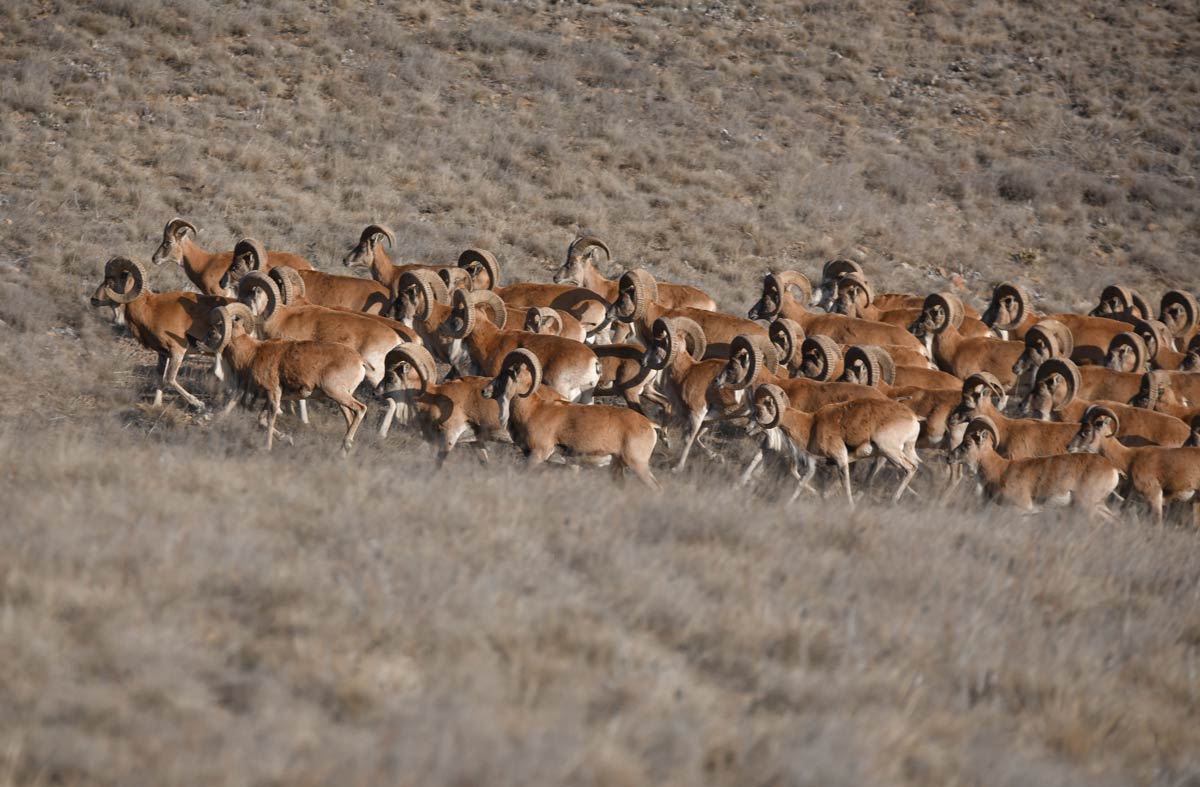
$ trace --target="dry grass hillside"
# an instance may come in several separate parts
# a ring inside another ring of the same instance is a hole
[[[403,261],[450,261],[469,243],[496,250],[508,279],[547,279],[574,233],[586,228],[607,238],[617,262],[709,288],[725,309],[743,313],[764,270],[792,266],[811,273],[832,254],[854,254],[887,289],[960,289],[978,305],[993,281],[1014,276],[1054,307],[1086,308],[1106,281],[1125,280],[1151,295],[1196,282],[1200,242],[1196,131],[1200,124],[1200,20],[1192,3],[1013,2],[607,3],[206,3],[99,0],[11,3],[0,6],[0,710],[0,784],[959,784],[1200,785],[1200,535],[1189,528],[1097,525],[1065,516],[1020,517],[961,501],[945,509],[807,502],[784,507],[770,490],[734,490],[735,465],[698,462],[659,497],[600,473],[528,472],[507,454],[483,468],[464,452],[435,474],[428,449],[407,433],[375,440],[376,408],[349,460],[334,457],[336,414],[314,407],[316,426],[268,456],[250,412],[206,422],[176,403],[147,406],[153,359],[86,306],[105,260],[119,253],[148,261],[170,216],[189,218],[213,251],[249,233],[334,271],[365,223],[390,223]],[[154,290],[186,286],[180,269],[151,268]],[[187,385],[211,395],[207,368],[186,369]]]

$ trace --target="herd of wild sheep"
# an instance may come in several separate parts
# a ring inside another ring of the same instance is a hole
[[[602,239],[576,237],[551,283],[517,282],[502,286],[498,260],[488,250],[467,249],[454,265],[394,265],[385,250],[396,238],[386,225],[368,225],[342,264],[369,269],[370,278],[321,272],[296,254],[268,250],[246,238],[231,251],[211,254],[197,245],[193,223],[172,219],[151,262],[180,264],[198,291],[151,292],[145,265],[120,256],[109,261],[91,304],[109,308],[139,343],[160,356],[155,405],[170,388],[194,408],[206,408],[177,378],[185,355],[196,350],[214,357],[214,372],[229,394],[221,409],[262,404],[269,450],[284,400],[297,400],[300,419],[307,424],[305,401],[319,391],[338,405],[347,423],[341,449],[349,451],[372,397],[383,402],[382,436],[395,421],[416,428],[437,447],[439,463],[460,443],[471,443],[486,462],[488,442],[515,443],[534,465],[552,457],[629,471],[657,490],[651,462],[660,435],[676,469],[684,467],[694,446],[715,455],[705,440],[719,423],[723,437],[745,434],[759,446],[739,480],[749,484],[765,459],[775,457],[795,481],[794,497],[809,489],[820,466],[833,467],[827,486],[854,501],[851,464],[872,458],[871,482],[892,465],[893,500],[904,495],[925,457],[940,455],[950,464],[945,490],[972,473],[986,497],[1030,511],[1049,504],[1069,504],[1108,519],[1114,499],[1147,507],[1161,523],[1166,503],[1191,501],[1200,481],[1200,306],[1193,294],[1175,289],[1163,295],[1156,320],[1148,302],[1129,287],[1108,286],[1089,315],[1038,313],[1029,294],[1013,283],[999,284],[982,314],[953,294],[878,293],[859,265],[843,258],[825,263],[818,287],[796,270],[769,273],[745,318],[716,310],[715,300],[694,286],[662,282],[640,267],[608,280],[597,268],[612,256]],[[623,404],[594,404],[598,396]]]

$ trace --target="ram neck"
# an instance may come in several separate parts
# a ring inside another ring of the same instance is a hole
[[[201,248],[189,237],[185,237],[183,241],[183,267],[188,278],[205,294],[219,294],[219,280],[226,270],[217,270],[216,258],[220,255],[210,253]]]
[[[431,307],[429,316],[424,319],[414,319],[412,327],[418,334],[427,347],[434,348],[440,344],[437,340],[441,327],[450,314],[450,307],[434,302]]]
[[[374,249],[370,269],[373,279],[390,287],[396,277],[396,267],[391,261],[384,249],[381,246]]]
[[[1087,410],[1091,403],[1087,401],[1076,399],[1070,401],[1054,408],[1051,413],[1051,420],[1063,422],[1075,423],[1081,421],[1084,413]]]
[[[981,403],[979,407],[975,409],[970,418],[985,417],[991,419],[996,426],[999,438],[998,445],[1007,445],[1007,434],[1008,428],[1014,419],[1008,417],[995,406],[991,400],[985,398]]]
[[[149,293],[143,291],[138,297],[131,301],[117,306],[116,310],[124,324],[133,329],[134,327],[143,328],[153,321],[153,311],[150,305]]]
[[[1027,309],[1024,317],[1019,321],[1016,329],[1007,332],[1009,335],[1009,340],[1022,340],[1029,330],[1042,320],[1042,316],[1035,313]]]
[[[469,335],[462,340],[469,355],[477,367],[484,369],[488,366],[488,362],[492,357],[499,342],[501,331],[489,320],[477,317],[475,326]],[[503,359],[496,359],[497,362]]]
[[[528,424],[537,421],[537,411],[542,404],[537,391],[526,397],[513,396],[510,402],[510,409],[509,422],[519,433],[524,434]]]
[[[661,315],[663,311],[657,304],[648,304],[644,314],[639,318],[631,322],[631,325],[636,336],[644,345],[649,346],[652,333],[652,328],[655,321]]]
[[[688,352],[680,351],[676,355],[670,366],[664,370],[669,379],[676,387],[681,386],[683,382],[697,363]]]
[[[944,331],[934,334],[931,344],[935,362],[943,369],[952,369],[955,354],[962,341],[963,337],[956,329],[948,327]]]
[[[1134,450],[1120,443],[1115,435],[1105,438],[1101,446],[1101,453],[1120,471],[1127,474],[1129,466],[1134,456]]]
[[[610,302],[614,301],[616,297],[619,282],[603,277],[595,266],[589,264],[583,276],[583,286],[587,289],[591,290]]]
[[[995,485],[999,484],[1011,462],[998,454],[994,447],[990,446],[980,454],[978,465],[979,474],[988,485]]]
[[[235,374],[240,374],[250,367],[260,342],[247,335],[242,334],[231,339],[223,351],[224,358]]]
[[[807,330],[809,322],[820,315],[808,311],[805,305],[800,303],[792,294],[786,292],[782,295],[780,308],[775,318],[786,318],[795,321]]]
[[[810,446],[815,418],[813,414],[789,408],[781,418],[780,426],[793,442],[807,450]]]

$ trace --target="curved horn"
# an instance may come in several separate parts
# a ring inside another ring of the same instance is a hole
[[[1090,314],[1094,316],[1103,316],[1128,313],[1133,303],[1132,292],[1126,287],[1114,284],[1106,286],[1101,293],[1099,303]],[[1107,305],[1108,301],[1117,301],[1118,307],[1116,312],[1110,311]]]
[[[962,392],[965,394],[974,388],[981,385],[992,391],[996,398],[1002,398],[1005,394],[1005,390],[1002,384],[996,376],[986,371],[972,373],[964,381]]]
[[[114,279],[121,275],[128,275],[131,280],[131,285],[127,292],[119,293],[111,286],[105,286],[105,296],[116,304],[126,304],[131,302],[141,295],[146,286],[147,276],[145,268],[139,263],[124,257],[117,257],[108,261],[105,266],[105,280]]]
[[[824,264],[822,271],[822,279],[823,283],[833,280],[848,274],[856,274],[865,276],[863,269],[858,263],[844,258],[841,258],[828,261]]]
[[[1108,346],[1105,359],[1106,366],[1110,363],[1110,359],[1117,349],[1127,346],[1133,351],[1135,359],[1133,371],[1141,371],[1145,369],[1151,357],[1146,342],[1141,335],[1133,331],[1126,331],[1114,336]]]
[[[607,258],[611,260],[612,256],[608,246],[601,240],[593,236],[579,236],[574,239],[569,246],[567,252],[568,259],[574,253],[581,253],[592,247],[603,249]]]
[[[366,227],[360,235],[359,243],[364,244],[369,242],[378,235],[382,235],[386,238],[389,247],[394,247],[396,239],[395,233],[387,225],[379,224],[371,224]]]
[[[777,357],[781,365],[791,366],[806,336],[802,326],[795,321],[785,318],[778,318],[768,327],[768,334],[775,348]]]
[[[1145,396],[1148,402],[1143,406],[1147,409],[1154,409],[1164,393],[1171,385],[1170,373],[1162,370],[1155,370],[1144,373],[1141,381],[1139,394]]]
[[[1147,360],[1152,361],[1156,358],[1161,350],[1172,347],[1172,335],[1166,325],[1156,319],[1138,319],[1132,323],[1133,331],[1137,333],[1145,340],[1148,354]]]
[[[438,278],[442,281],[447,294],[458,289],[475,290],[475,282],[470,272],[466,269],[454,267],[441,267],[436,270]],[[481,287],[480,291],[490,291]]]
[[[1067,392],[1063,401],[1057,405],[1061,408],[1071,402],[1074,398],[1081,385],[1081,376],[1077,366],[1070,359],[1056,358],[1048,361],[1039,368],[1035,381],[1035,385],[1040,384],[1051,376],[1056,374],[1062,376],[1067,386]]]
[[[264,322],[274,316],[281,303],[281,293],[275,281],[268,275],[260,271],[251,271],[239,281],[237,292],[238,301],[244,303],[248,299],[252,302],[257,291],[261,290],[266,298],[266,306],[261,318]]]
[[[822,362],[822,367],[819,373],[811,378],[820,381],[831,381],[835,379],[840,369],[844,368],[843,358],[841,348],[831,337],[823,335],[812,335],[805,338],[801,346],[801,352],[805,358],[811,353],[815,353]]]
[[[810,281],[805,275],[797,271],[786,270],[773,273],[769,276],[774,278],[782,299],[782,295],[791,287],[797,287],[802,293],[802,297],[799,299],[802,305],[807,305],[812,299],[813,289]]]
[[[992,328],[997,330],[1008,331],[1016,329],[1023,320],[1031,304],[1031,300],[1025,290],[1016,284],[1009,282],[1005,282],[996,286],[993,292],[991,303],[985,313],[985,322]],[[1010,297],[1016,302],[1017,306],[1015,313],[1004,323],[997,322],[996,314],[1000,300],[1006,297]]]
[[[220,354],[228,344],[231,338],[233,318],[229,312],[228,305],[217,307],[211,310],[208,316],[210,325],[218,334],[218,341],[214,346],[199,342],[201,349],[215,355]]]
[[[699,360],[703,359],[707,348],[707,340],[703,329],[695,320],[685,317],[677,317],[670,319],[677,333],[686,343],[685,348],[694,359]]]
[[[967,426],[966,434],[973,433],[979,431],[986,431],[991,434],[994,446],[999,444],[999,438],[997,426],[993,420],[986,416],[976,416]]]
[[[526,392],[517,394],[523,398],[528,397],[536,391],[542,380],[542,369],[540,361],[535,354],[525,348],[519,348],[511,351],[505,358],[501,368],[502,372],[514,365],[524,364],[528,367],[532,378],[531,384]]]
[[[193,223],[178,217],[174,217],[164,227],[163,235],[165,241],[176,236],[181,228],[196,234],[199,232]]]
[[[652,363],[648,365],[655,369],[663,369],[670,368],[676,359],[684,341],[679,335],[672,321],[662,318],[657,318],[651,328],[649,344],[651,348],[665,344],[666,351],[662,365]]]
[[[472,308],[483,306],[489,312],[490,320],[500,329],[504,329],[507,322],[507,309],[502,299],[491,290],[486,289],[464,293]],[[456,295],[465,291],[457,290]]]
[[[549,334],[561,335],[563,328],[563,321],[557,310],[549,307],[529,307],[527,311],[524,326],[524,330],[535,333],[542,333],[542,324],[548,322],[552,324]]]
[[[265,248],[258,240],[246,237],[236,243],[233,255],[233,262],[244,261],[247,270],[260,270],[267,264],[268,254]]]
[[[1053,320],[1043,320],[1037,324],[1026,333],[1025,341],[1026,347],[1033,347],[1039,339],[1050,347],[1050,358],[1070,358],[1074,348],[1073,336],[1069,328],[1063,323]]]
[[[476,289],[494,289],[500,282],[500,266],[497,259],[493,253],[487,250],[475,248],[469,248],[461,253],[458,259],[457,266],[468,270],[471,274],[473,279],[477,279],[480,272],[486,273],[488,281],[485,285],[479,285],[477,280]]]
[[[299,299],[303,299],[306,294],[306,288],[303,277],[296,269],[286,265],[281,265],[272,268],[268,274],[278,287],[283,304],[290,305]]]
[[[730,342],[729,357],[727,364],[727,369],[744,368],[744,374],[736,379],[729,381],[730,387],[739,390],[745,389],[751,385],[763,365],[763,349],[760,344],[752,341],[752,337],[745,335],[738,335]]]
[[[658,299],[657,283],[652,275],[644,269],[639,268],[628,271],[622,275],[618,287],[618,307],[615,313],[618,319],[625,322],[633,322],[640,319],[645,315],[648,305]],[[627,297],[632,305],[628,307],[622,305]]]
[[[449,329],[450,336],[457,339],[463,339],[471,335],[477,323],[477,317],[473,302],[465,290],[457,290],[452,297],[451,307],[452,311],[450,320],[446,322],[447,328],[457,317],[461,322],[461,327],[457,330]]]
[[[772,384],[763,384],[758,387],[754,393],[755,413],[755,420],[764,429],[773,429],[779,426],[783,416],[790,404],[787,394],[779,386]]]
[[[1154,317],[1149,302],[1138,290],[1130,288],[1129,291],[1131,305],[1139,312],[1142,319],[1150,320]]]
[[[881,347],[874,345],[866,345],[861,348],[871,356],[878,365],[880,374],[881,381],[888,386],[894,385],[896,372],[896,365],[894,360],[888,351]]]
[[[413,367],[417,373],[421,383],[421,394],[425,393],[429,385],[436,380],[436,363],[430,353],[424,346],[414,343],[407,343],[394,348],[386,354],[384,364],[386,369],[390,371],[400,364],[405,363]]]
[[[891,385],[895,379],[895,365],[890,355],[880,347],[868,345],[856,346],[849,347],[845,354],[844,365],[848,368],[856,363],[860,363],[867,370],[868,378],[865,384],[874,387],[879,387],[884,384]]]
[[[874,289],[867,279],[861,273],[848,273],[837,279],[838,287],[842,288],[848,285],[853,286],[858,288],[862,295],[855,299],[857,303],[861,298],[865,298],[865,303],[859,304],[863,307],[869,307],[875,298],[875,294]]]
[[[439,288],[444,289],[444,282],[429,270],[418,269],[404,272],[401,276],[398,283],[400,293],[414,287],[421,293],[423,300],[421,311],[416,315],[417,319],[423,321],[428,320],[432,314],[434,302],[442,302],[438,295]]]
[[[934,333],[941,333],[951,327],[958,328],[962,323],[964,315],[962,303],[954,294],[947,292],[931,293],[926,297],[923,309],[927,310],[933,307],[940,307],[946,316],[934,329]]]
[[[1168,290],[1161,298],[1159,320],[1167,325],[1171,324],[1165,319],[1167,310],[1173,307],[1178,307],[1184,314],[1184,321],[1176,324],[1172,331],[1175,338],[1180,338],[1188,334],[1195,328],[1200,315],[1200,305],[1195,296],[1189,292],[1181,290]]]
[[[1111,434],[1115,435],[1119,432],[1120,426],[1120,422],[1116,412],[1107,406],[1097,405],[1093,405],[1086,410],[1081,420],[1084,423],[1092,423],[1101,418],[1106,418],[1110,419],[1113,425]]]

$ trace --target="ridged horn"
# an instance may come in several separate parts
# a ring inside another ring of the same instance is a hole
[[[1144,338],[1139,334],[1133,331],[1127,331],[1116,335],[1110,341],[1104,361],[1106,367],[1118,371],[1126,371],[1122,369],[1113,369],[1114,357],[1117,350],[1123,347],[1128,347],[1133,351],[1135,359],[1133,371],[1141,371],[1146,368],[1150,359],[1150,354]]]
[[[941,333],[951,327],[958,328],[962,323],[964,315],[963,305],[957,296],[948,292],[940,292],[927,295],[923,307],[923,312],[935,307],[940,307],[946,317],[934,327],[934,333]]]
[[[304,280],[298,270],[286,265],[279,265],[271,269],[268,274],[279,289],[281,299],[284,305],[291,305],[296,301],[305,297],[306,291]]]
[[[849,286],[857,287],[861,294],[855,301],[861,307],[869,307],[874,300],[875,296],[874,289],[865,276],[859,273],[848,273],[838,279],[837,282],[839,289]],[[861,301],[865,297],[865,303]]]
[[[505,358],[500,371],[505,372],[514,365],[524,364],[529,369],[532,380],[528,389],[523,393],[518,392],[518,396],[524,398],[533,394],[541,383],[542,377],[542,369],[540,361],[535,354],[525,348],[518,348],[510,352]]]
[[[128,304],[140,296],[146,288],[147,276],[145,268],[139,263],[124,257],[116,257],[106,262],[104,275],[106,281],[117,278],[122,275],[129,275],[132,284],[126,293],[119,293],[110,285],[105,286],[105,296],[116,304]]]
[[[802,305],[806,305],[812,300],[813,288],[809,279],[803,274],[797,271],[787,270],[771,273],[768,278],[773,277],[781,295],[793,286],[802,291],[802,297],[799,299]]]
[[[504,329],[507,323],[507,309],[502,299],[490,290],[485,289],[477,291],[467,292],[457,289],[454,294],[463,293],[473,308],[482,307],[489,312],[489,319],[500,329]]]
[[[801,347],[802,358],[807,359],[812,355],[820,361],[820,368],[815,374],[807,375],[812,379],[824,382],[837,379],[844,369],[844,362],[840,346],[831,337],[823,335],[810,335],[803,340]]]
[[[754,342],[750,336],[744,335],[738,335],[730,342],[729,357],[726,368],[728,374],[741,369],[741,374],[733,379],[726,378],[730,387],[739,390],[749,387],[763,366],[763,347],[758,343]]]
[[[575,253],[581,253],[592,247],[596,247],[602,249],[609,260],[611,260],[612,256],[608,246],[603,241],[596,237],[588,235],[576,237],[569,246],[567,252],[568,259]]]
[[[1027,312],[1032,302],[1025,290],[1018,285],[1010,282],[1004,282],[994,288],[991,301],[983,316],[983,321],[992,328],[997,330],[1008,331],[1016,329],[1024,319]],[[1011,297],[1017,304],[1014,316],[1004,323],[999,323],[997,315],[1000,301],[1007,297]]]
[[[985,431],[991,434],[993,442],[993,446],[998,445],[999,441],[998,430],[994,421],[990,418],[986,416],[976,416],[968,425],[964,437],[969,434],[979,431]]]
[[[1173,344],[1173,337],[1165,324],[1155,319],[1139,319],[1132,322],[1132,329],[1145,340],[1148,353],[1147,360],[1152,361],[1156,358],[1161,350],[1171,348]]]
[[[379,235],[383,235],[386,239],[389,247],[394,247],[396,239],[394,231],[386,225],[380,224],[371,224],[366,227],[360,235],[359,245],[366,244]]]
[[[618,300],[616,314],[617,319],[626,322],[633,322],[643,318],[650,303],[657,301],[658,297],[657,283],[652,275],[647,270],[639,268],[625,272],[619,281],[618,290]],[[630,306],[623,305],[628,301]]]
[[[822,282],[827,283],[844,275],[851,274],[865,275],[861,266],[854,261],[842,258],[839,258],[825,262],[822,271]]]
[[[1039,338],[1050,347],[1052,357],[1061,357],[1070,358],[1074,348],[1074,338],[1069,328],[1064,324],[1055,320],[1042,320],[1027,332],[1025,339],[1026,346],[1032,347]]]
[[[976,387],[981,385],[993,392],[996,398],[1002,398],[1005,394],[1004,386],[996,376],[986,371],[972,373],[964,381],[962,391],[964,395]]]
[[[707,348],[707,340],[703,329],[695,320],[685,317],[675,317],[670,320],[677,333],[685,342],[684,348],[694,359],[699,360],[703,359]]]
[[[563,321],[557,310],[549,307],[534,307],[527,308],[524,326],[524,330],[535,333],[542,333],[543,323],[550,322],[552,326],[548,333],[555,335],[561,335],[563,328]]]
[[[476,289],[493,289],[500,284],[500,265],[494,254],[487,250],[476,248],[469,248],[461,253],[458,259],[457,266],[468,270],[476,282]],[[480,272],[485,273],[488,280],[486,284],[480,284],[478,280]]]
[[[754,416],[757,423],[764,429],[773,429],[779,426],[786,411],[790,404],[787,394],[776,384],[763,384],[756,389],[754,395]]]
[[[1139,394],[1135,399],[1135,406],[1143,407],[1147,409],[1154,409],[1164,393],[1171,385],[1170,373],[1162,370],[1155,370],[1144,373],[1140,382]],[[1145,403],[1138,403],[1137,399],[1145,399]]]
[[[1200,316],[1200,305],[1195,296],[1189,292],[1181,290],[1168,290],[1162,297],[1160,304],[1159,320],[1172,327],[1172,333],[1177,339],[1189,334],[1195,327]],[[1166,318],[1168,309],[1177,309],[1183,312],[1183,320],[1172,325]]]
[[[871,345],[856,345],[848,349],[845,354],[844,364],[847,368],[856,363],[861,363],[868,373],[867,385],[878,387],[882,384],[890,385],[894,383],[895,377],[895,364],[890,355],[880,347]]]
[[[448,322],[449,325],[455,320],[459,320],[460,326],[457,330],[453,329],[449,330],[450,335],[456,339],[465,339],[473,333],[477,323],[477,317],[474,305],[467,291],[457,290],[452,297],[451,304],[452,312]]]
[[[177,235],[179,228],[185,229],[195,234],[199,233],[194,224],[182,218],[176,217],[167,222],[164,228],[163,235],[164,241],[174,239]]]
[[[1113,425],[1111,434],[1115,435],[1119,432],[1120,426],[1120,422],[1116,413],[1110,407],[1099,405],[1093,405],[1086,410],[1082,418],[1082,423],[1090,423],[1094,425],[1095,421],[1104,418],[1110,419]]]
[[[1035,385],[1040,384],[1053,375],[1059,375],[1063,377],[1067,387],[1067,392],[1063,401],[1058,404],[1059,409],[1073,400],[1081,384],[1081,376],[1077,366],[1070,359],[1056,358],[1048,361],[1040,366],[1036,376]]]
[[[768,334],[775,348],[777,356],[781,364],[790,368],[806,336],[801,324],[786,318],[778,318],[768,327]]]
[[[241,278],[238,284],[237,295],[238,301],[244,303],[248,300],[252,302],[257,291],[262,291],[266,298],[266,305],[261,317],[264,322],[274,316],[281,304],[282,298],[280,290],[276,283],[269,275],[259,271],[252,271]]]
[[[243,262],[248,270],[260,270],[267,264],[268,256],[265,246],[255,239],[247,237],[238,241],[233,252],[233,263]]]
[[[666,351],[662,365],[650,364],[652,369],[669,369],[674,363],[683,344],[683,340],[671,320],[657,318],[651,327],[650,340],[650,348],[664,346]]]
[[[432,356],[426,348],[416,343],[407,343],[394,348],[386,354],[384,365],[389,372],[402,363],[410,365],[416,371],[421,383],[421,393],[425,393],[431,383],[436,381],[437,371],[436,363]]]
[[[430,319],[434,302],[441,302],[438,296],[438,288],[444,289],[444,283],[431,271],[420,269],[403,272],[398,283],[398,289],[402,293],[414,287],[421,293],[423,302],[420,312],[416,315],[416,319],[423,321]]]

